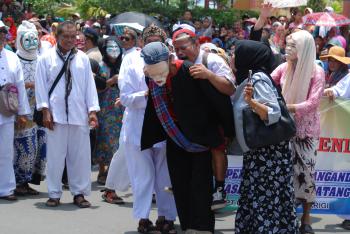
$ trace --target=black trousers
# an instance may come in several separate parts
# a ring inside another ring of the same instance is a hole
[[[214,214],[211,209],[213,185],[212,158],[210,151],[198,153],[190,153],[177,146],[169,137],[167,140],[167,161],[175,200],[178,214],[182,230],[193,229],[204,231],[209,231],[214,232],[215,220]]]

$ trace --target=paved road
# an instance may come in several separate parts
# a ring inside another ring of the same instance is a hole
[[[124,193],[120,193],[127,203],[121,206],[107,204],[101,200],[100,186],[93,182],[92,190],[92,195],[88,198],[92,205],[91,209],[80,209],[72,204],[72,197],[68,191],[65,191],[61,200],[62,204],[56,208],[49,208],[44,205],[47,198],[46,183],[36,187],[41,193],[39,196],[20,198],[18,202],[12,203],[0,200],[0,234],[136,234],[137,220],[132,220],[132,196],[131,191]],[[314,226],[316,233],[328,234],[337,233],[350,233],[339,226],[342,220],[336,216],[324,215],[313,216]],[[216,215],[216,234],[233,234],[234,218],[234,213],[224,213]],[[157,215],[156,210],[154,207],[151,212],[151,220],[155,222]],[[95,181],[97,174],[93,173],[93,181]],[[179,230],[179,224],[177,220],[177,227]]]

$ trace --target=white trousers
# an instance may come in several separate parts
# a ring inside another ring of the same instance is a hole
[[[60,198],[62,194],[62,183],[61,181],[64,168],[66,161],[69,187],[72,194],[73,195],[83,194],[85,196],[89,195],[91,191],[91,156],[89,132],[89,126],[83,126],[60,124],[55,123],[53,131],[47,129],[47,177],[48,193],[50,198]]]
[[[123,143],[120,143],[117,152],[114,154],[108,169],[108,173],[105,186],[108,189],[121,191],[123,192],[128,190],[130,183],[130,182],[126,161],[125,148]]]
[[[15,187],[16,189],[16,184],[14,170],[13,166],[14,148],[14,122],[10,123],[2,124],[0,126],[0,197],[9,195],[13,194]]]
[[[155,192],[158,211],[158,216],[164,216],[168,220],[176,220],[176,208],[173,195],[164,191],[164,188],[171,185],[166,158],[165,147],[156,148],[156,147],[142,151],[141,152],[140,147],[132,144],[125,143],[126,160],[134,198],[133,209],[134,218],[139,219],[147,219],[151,210],[152,196],[153,192]]]

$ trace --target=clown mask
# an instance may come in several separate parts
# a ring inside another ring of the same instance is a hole
[[[113,41],[108,41],[106,45],[106,52],[109,57],[116,59],[120,55],[121,51],[119,46],[118,46],[117,42]]]
[[[37,49],[39,44],[39,41],[37,32],[31,31],[29,32],[27,32],[22,35],[20,41],[22,48],[26,51],[33,51]]]
[[[167,77],[169,73],[169,66],[167,61],[163,61],[152,65],[145,65],[144,71],[146,76],[150,78],[159,86],[163,86],[166,82]]]

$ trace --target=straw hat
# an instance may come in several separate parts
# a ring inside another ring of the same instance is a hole
[[[322,60],[325,60],[329,58],[332,58],[344,64],[350,64],[350,58],[345,56],[345,51],[342,47],[336,46],[334,46],[329,49],[328,55],[322,56],[320,56],[321,61]]]

